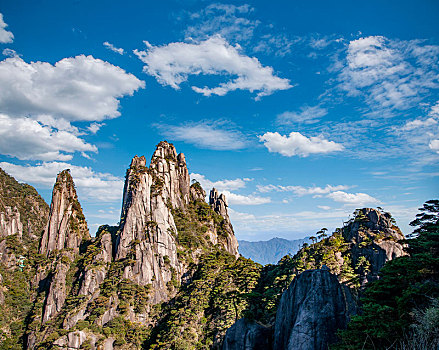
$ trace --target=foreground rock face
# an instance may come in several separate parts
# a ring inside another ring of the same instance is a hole
[[[404,245],[399,241],[406,239],[397,226],[392,223],[392,218],[390,214],[371,208],[364,208],[357,211],[356,218],[346,226],[343,231],[343,235],[346,241],[350,243],[350,249],[354,266],[364,262],[365,266],[361,278],[361,282],[362,286],[377,279],[379,270],[383,267],[386,262],[401,256],[406,255],[404,251]]]
[[[283,294],[277,310],[274,334],[273,350],[324,350],[328,349],[328,345],[336,341],[336,330],[346,328],[351,315],[356,313],[356,305],[349,289],[338,282],[337,277],[333,275],[326,269],[305,271],[297,277]]]
[[[249,321],[245,319],[240,319],[231,327],[227,331],[224,340],[222,350],[270,350],[272,347],[272,329],[268,327],[265,327],[253,321]]]

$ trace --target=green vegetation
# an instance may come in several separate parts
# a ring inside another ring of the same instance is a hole
[[[432,200],[425,203],[421,211],[411,225],[417,227],[412,238],[407,240],[409,256],[405,256],[389,261],[380,272],[380,279],[367,285],[362,301],[363,309],[362,313],[351,320],[348,329],[340,332],[341,342],[333,348],[342,350],[355,349],[435,349],[439,343],[439,306],[439,200]]]
[[[237,259],[223,250],[215,250],[202,257],[190,283],[182,286],[176,297],[170,303],[161,305],[161,319],[148,345],[152,349],[210,349],[213,344],[220,341],[229,327],[238,319],[242,317],[244,311],[249,305],[249,300],[260,276],[261,266],[248,259],[242,258]]]

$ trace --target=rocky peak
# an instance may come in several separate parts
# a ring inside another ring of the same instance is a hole
[[[190,190],[190,196],[192,201],[199,201],[203,202],[205,201],[206,193],[199,182],[196,181],[191,185]]]
[[[227,200],[224,194],[219,194],[217,190],[214,187],[210,192],[209,199],[209,203],[213,210],[220,215],[225,219],[230,222],[227,209],[228,205]]]
[[[81,241],[90,239],[88,228],[80,205],[77,196],[74,183],[69,170],[64,170],[58,174],[53,190],[48,223],[42,237],[40,247],[40,253],[48,256],[50,252],[57,250],[59,251],[65,248],[69,248],[78,254]]]
[[[229,218],[227,209],[228,205],[226,197],[224,194],[219,194],[217,190],[214,187],[210,192],[209,199],[209,203],[212,209],[224,219],[223,224],[222,222],[221,226],[223,230],[223,234],[220,240],[220,243],[223,238],[223,244],[226,250],[237,257],[239,257],[238,246],[238,242],[234,233],[232,225]]]
[[[371,208],[363,208],[355,210],[354,218],[350,219],[343,230],[343,237],[350,245],[350,249],[354,266],[361,266],[362,273],[360,277],[362,286],[369,282],[377,279],[379,270],[383,267],[386,262],[395,258],[406,255],[402,241],[405,237],[396,225],[393,218],[389,213],[379,210]]]
[[[175,147],[170,143],[162,140],[157,146],[156,150],[152,156],[150,168],[151,173],[154,177],[156,184],[155,190],[161,194],[167,202],[168,199],[173,208],[178,208],[183,209],[190,202],[190,180],[189,173],[187,168],[184,154],[177,154]]]
[[[178,155],[173,145],[164,141],[159,143],[152,157],[150,165],[147,169],[145,157],[134,157],[127,172],[121,220],[121,225],[116,248],[116,260],[121,260],[129,257],[134,263],[124,267],[124,278],[132,280],[140,285],[151,285],[153,291],[152,302],[155,303],[169,299],[169,283],[173,280],[178,280],[182,269],[177,257],[176,235],[177,231],[172,213],[173,208],[183,209],[189,202],[190,184],[189,175],[183,153]]]

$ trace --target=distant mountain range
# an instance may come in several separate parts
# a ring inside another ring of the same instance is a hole
[[[263,265],[270,264],[275,264],[283,257],[288,254],[292,256],[302,247],[303,243],[311,243],[308,237],[302,239],[290,240],[276,237],[266,241],[257,241],[253,242],[244,240],[239,240],[239,253],[243,256]]]

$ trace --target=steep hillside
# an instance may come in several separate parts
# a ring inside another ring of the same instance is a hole
[[[42,258],[38,252],[38,246],[49,212],[49,207],[32,186],[19,183],[0,168],[0,309],[0,344],[5,348],[11,349],[18,348],[24,331],[26,316],[29,312],[32,305],[31,301],[35,293],[35,286],[32,282],[35,271],[34,267]]]
[[[270,264],[277,264],[281,258],[287,255],[294,256],[304,243],[310,243],[310,239],[308,238],[293,240],[289,240],[277,237],[266,241],[257,241],[253,242],[251,241],[239,240],[239,253],[243,256],[263,265]]]

